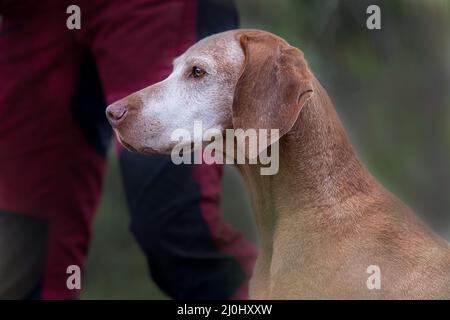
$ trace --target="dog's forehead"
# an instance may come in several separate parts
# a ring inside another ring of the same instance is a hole
[[[198,42],[187,50],[183,55],[175,59],[174,63],[177,64],[192,60],[200,59],[210,64],[229,65],[239,65],[243,60],[244,54],[234,32],[230,31],[210,36]]]

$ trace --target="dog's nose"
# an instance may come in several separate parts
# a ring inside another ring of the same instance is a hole
[[[127,112],[127,108],[124,104],[120,103],[115,103],[107,107],[106,111],[106,115],[111,124],[117,124],[122,121],[125,117]]]

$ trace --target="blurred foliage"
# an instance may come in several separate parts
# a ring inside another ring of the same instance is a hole
[[[236,0],[241,17],[242,27],[263,29],[276,33],[303,51],[314,73],[328,91],[360,157],[378,179],[413,208],[438,232],[450,239],[450,0],[393,0],[377,1],[355,0]],[[127,230],[128,217],[115,160],[112,155],[104,196],[94,228],[94,237],[87,267],[84,298],[159,298],[164,297],[147,276],[145,260]],[[248,204],[243,196],[245,193],[235,172],[228,170],[224,185],[224,213],[227,219],[254,240],[255,236],[251,224]],[[371,4],[380,5],[382,13],[382,30],[371,31],[366,28],[366,8]]]

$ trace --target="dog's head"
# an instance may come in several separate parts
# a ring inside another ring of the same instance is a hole
[[[169,153],[177,142],[171,140],[171,133],[178,128],[193,131],[193,121],[201,121],[203,130],[214,129],[279,129],[279,137],[287,133],[295,123],[302,107],[312,94],[312,77],[302,53],[282,39],[268,32],[253,30],[235,30],[211,36],[197,43],[174,61],[173,72],[163,81],[136,92],[109,106],[106,111],[107,116],[122,143],[128,148],[142,153]]]

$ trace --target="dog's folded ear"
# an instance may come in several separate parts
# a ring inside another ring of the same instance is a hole
[[[296,121],[303,106],[313,94],[312,76],[301,51],[291,46],[284,40],[270,33],[258,31],[244,31],[237,35],[245,55],[245,59],[241,75],[236,85],[233,104],[233,123],[234,129],[267,129],[270,135],[270,129],[279,129],[279,138],[290,131]],[[271,139],[269,135],[267,145],[271,145]],[[246,146],[250,149],[255,146]],[[258,149],[259,153],[264,150]]]

